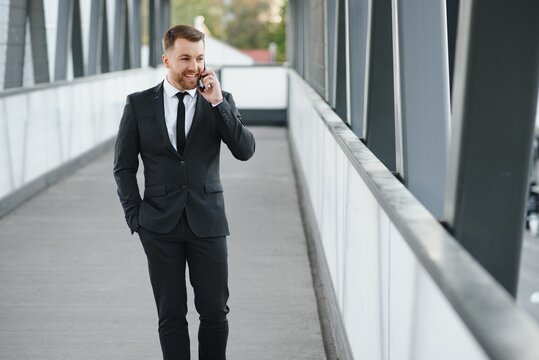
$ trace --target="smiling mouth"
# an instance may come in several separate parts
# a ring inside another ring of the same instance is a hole
[[[186,78],[192,80],[198,80],[198,74],[187,75],[187,74],[183,76]]]

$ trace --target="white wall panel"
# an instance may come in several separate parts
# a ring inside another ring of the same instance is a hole
[[[28,109],[26,105],[26,95],[18,95],[10,98],[6,98],[5,107],[6,111],[7,127],[6,131],[8,135],[6,140],[7,142],[7,146],[0,146],[0,148],[8,147],[9,151],[11,169],[7,169],[13,179],[13,186],[18,187],[23,181],[25,163],[21,160],[25,158],[25,152],[26,130],[28,118]],[[0,196],[7,193],[8,189],[0,189]]]
[[[383,360],[486,359],[484,352],[430,276],[382,207],[363,178],[347,157],[328,126],[342,122],[325,104],[320,105],[313,98],[314,91],[293,73],[290,78],[289,126],[293,144],[299,159],[298,169],[303,173],[320,234],[323,249],[352,353],[355,359]],[[377,169],[378,165],[370,160],[361,165],[370,171]]]
[[[0,89],[4,88],[5,75],[5,71],[7,52],[8,29],[9,19],[9,0],[0,0]]]
[[[347,185],[350,199],[346,214],[348,226],[348,230],[346,239],[345,272],[346,280],[344,284],[345,290],[343,313],[344,322],[349,339],[355,339],[350,343],[354,356],[358,359],[380,359],[382,342],[381,337],[381,329],[380,268],[380,257],[378,215],[378,204],[356,171],[351,171],[348,178]]]
[[[163,77],[163,69],[151,69],[120,72],[79,81],[69,82],[59,86],[46,86],[40,89],[0,96],[0,110],[3,116],[0,117],[0,170],[0,199],[40,176],[102,143],[116,134],[126,97],[129,93],[142,90],[158,83]]]
[[[326,257],[332,278],[333,284],[337,284],[338,272],[337,268],[338,264],[338,258],[335,215],[336,211],[335,174],[334,164],[333,160],[336,156],[336,149],[334,145],[331,141],[331,135],[327,129],[323,127],[321,137],[323,145],[318,148],[322,151],[319,156],[318,180],[319,178],[318,191],[320,200],[320,214],[318,220],[321,235],[324,240],[324,249],[326,252]],[[325,191],[319,191],[319,189],[325,189]]]
[[[0,101],[0,169],[11,169],[11,163],[8,128],[7,119],[6,106],[5,102]],[[0,171],[0,189],[4,189],[13,187],[13,175],[11,171]]]
[[[221,70],[221,81],[223,89],[232,93],[238,107],[244,109],[286,109],[287,105],[287,73],[285,68],[280,66],[272,67],[268,66],[254,67],[249,67],[226,67]],[[213,55],[209,54],[206,56],[209,58]]]
[[[414,315],[416,268],[417,264],[415,257],[398,232],[392,224],[389,231],[390,240],[389,253],[389,352],[391,360],[409,360],[412,354],[411,342],[413,334],[413,327]]]
[[[343,304],[345,285],[345,269],[346,241],[347,227],[350,222],[346,219],[347,210],[346,212],[348,193],[348,186],[346,186],[349,172],[349,164],[344,154],[338,151],[334,160],[336,167],[336,203],[337,203],[335,215],[336,219],[335,223],[336,229],[336,240],[337,264],[337,272],[336,295],[340,311],[343,312]]]
[[[385,360],[389,360],[390,358],[389,344],[390,336],[390,254],[391,232],[391,222],[389,218],[383,210],[380,208],[378,209],[379,223],[378,221],[379,229],[380,263],[380,293],[381,319],[380,317],[381,325],[380,332],[382,346],[380,359]]]

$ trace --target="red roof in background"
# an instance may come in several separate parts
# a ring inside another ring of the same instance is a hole
[[[239,51],[249,56],[254,59],[255,63],[262,64],[267,64],[271,62],[271,54],[269,49],[244,49]]]

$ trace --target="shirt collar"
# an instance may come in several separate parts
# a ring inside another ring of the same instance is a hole
[[[175,97],[178,92],[182,91],[178,89],[173,86],[168,80],[166,75],[163,83],[164,89],[165,94],[170,98]],[[196,89],[184,90],[184,91],[188,93],[193,99],[196,95],[197,89],[195,88]]]

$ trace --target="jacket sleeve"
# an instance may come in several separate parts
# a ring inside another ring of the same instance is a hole
[[[214,108],[219,113],[220,121],[218,121],[218,126],[223,140],[235,158],[245,161],[252,157],[255,151],[255,140],[253,135],[244,125],[241,119],[241,116],[236,107],[232,95],[229,93],[224,93],[223,101]]]
[[[139,165],[138,157],[140,149],[138,129],[133,109],[131,94],[127,98],[120,124],[115,146],[113,174],[117,185],[117,192],[124,211],[126,221],[131,230],[132,234],[139,229],[138,217],[141,200],[136,176]]]

